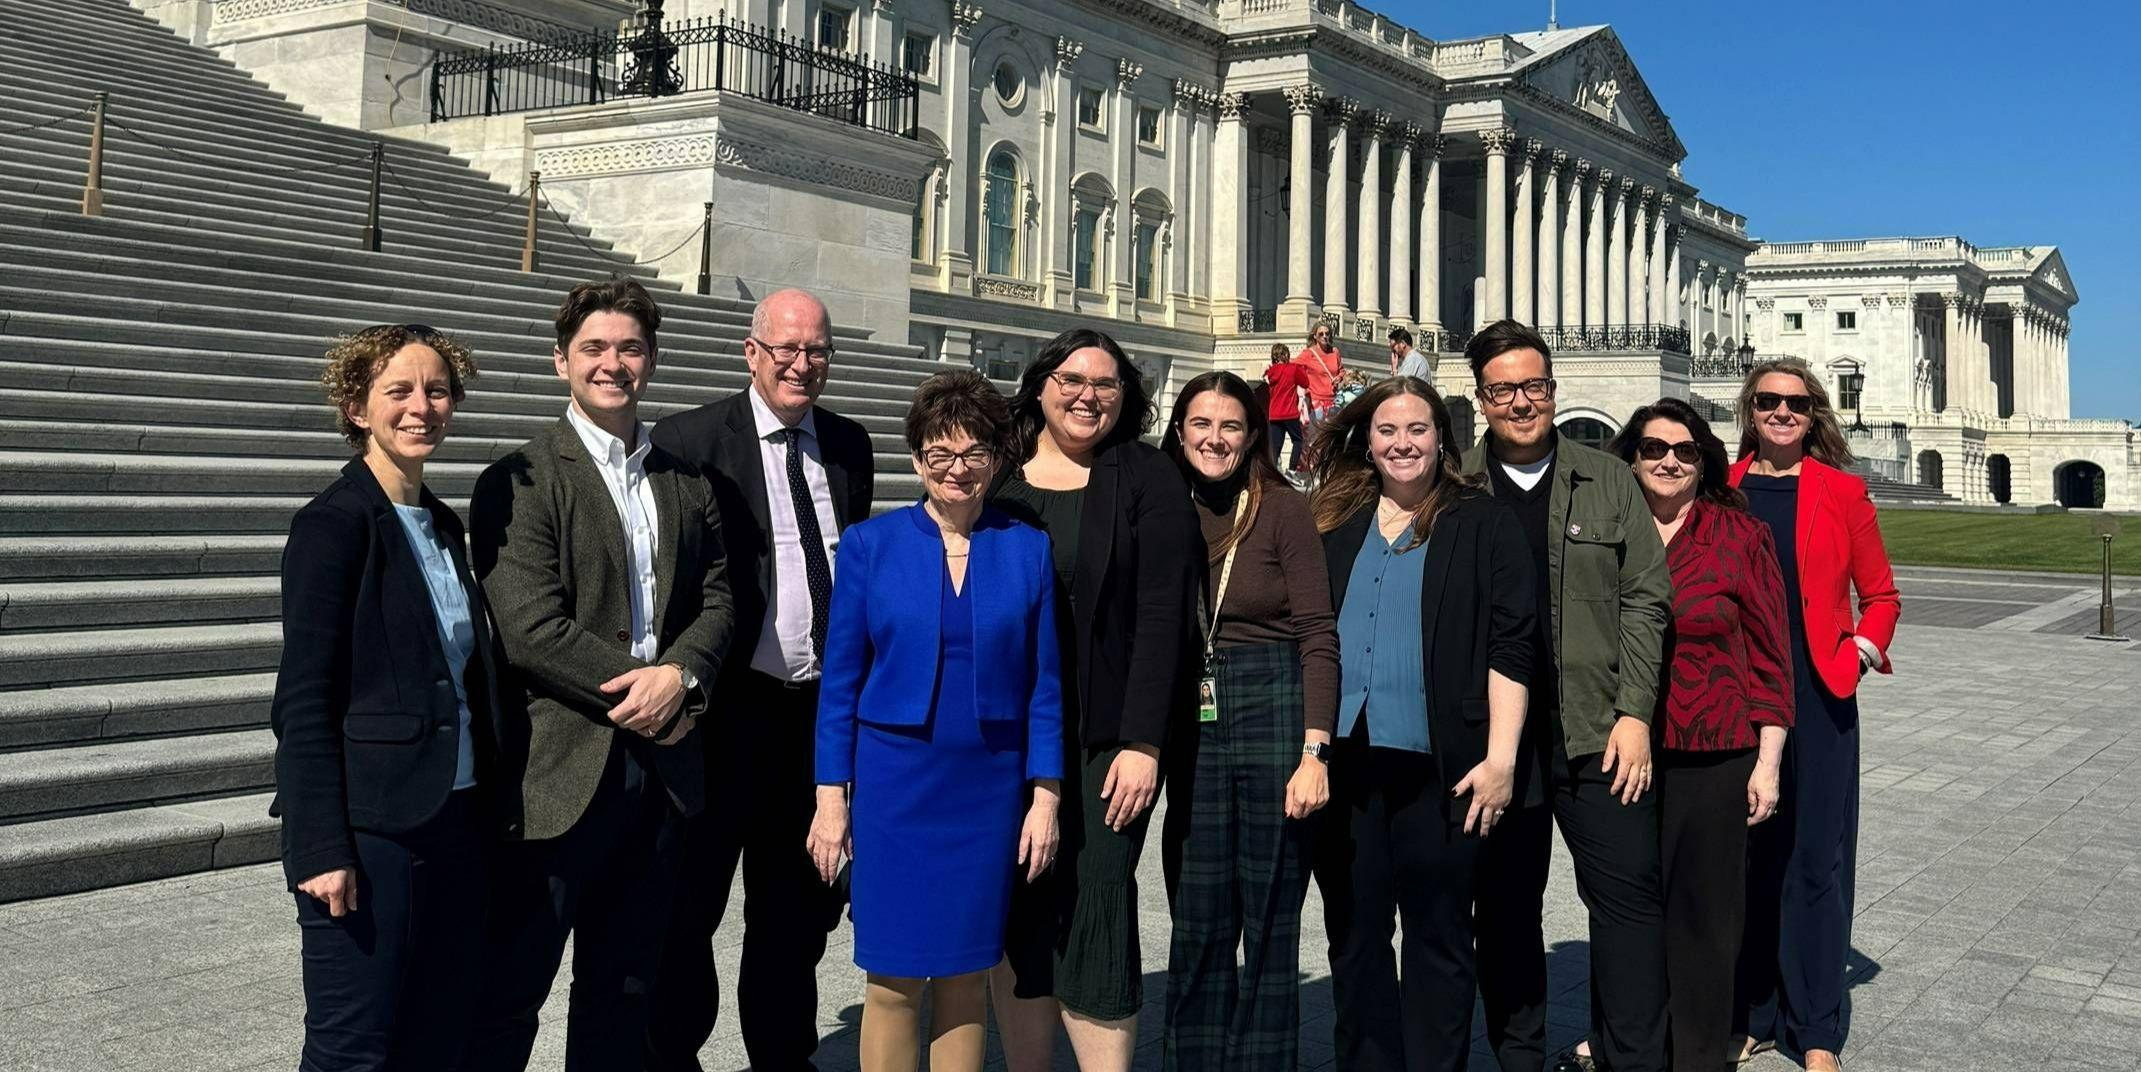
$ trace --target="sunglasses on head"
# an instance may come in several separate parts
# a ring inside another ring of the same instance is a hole
[[[1644,437],[1638,444],[1638,456],[1647,461],[1660,461],[1670,452],[1683,465],[1695,465],[1700,463],[1701,453],[1697,445],[1692,441],[1669,443],[1654,437]]]
[[[1812,395],[1802,393],[1788,394],[1764,391],[1754,393],[1753,405],[1756,412],[1773,412],[1781,406],[1787,406],[1793,414],[1804,415],[1811,413],[1813,401]]]

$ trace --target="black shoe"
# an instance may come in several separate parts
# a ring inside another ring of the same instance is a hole
[[[1592,1056],[1572,1051],[1559,1057],[1551,1067],[1551,1072],[1597,1072],[1597,1065]]]

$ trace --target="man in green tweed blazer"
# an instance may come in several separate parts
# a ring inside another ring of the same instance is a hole
[[[702,474],[654,445],[636,407],[656,364],[659,308],[639,283],[622,277],[574,287],[557,314],[556,371],[572,390],[564,418],[484,470],[471,501],[473,558],[505,651],[510,683],[500,684],[524,712],[507,735],[520,768],[521,841],[502,852],[490,918],[486,1010],[469,1045],[466,1068],[524,1069],[568,935],[576,935],[566,1057],[568,1070],[622,1068],[639,1057],[681,848],[681,820],[700,811],[705,799],[703,750],[693,735],[731,638],[734,616],[716,509]]]

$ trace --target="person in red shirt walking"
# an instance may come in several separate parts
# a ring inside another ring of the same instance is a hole
[[[1266,440],[1266,448],[1274,465],[1279,465],[1284,440],[1291,438],[1293,445],[1291,462],[1281,468],[1291,471],[1300,471],[1303,467],[1303,429],[1299,395],[1302,384],[1302,369],[1289,360],[1290,355],[1285,343],[1273,343],[1264,379],[1267,389],[1266,411],[1271,433]]]

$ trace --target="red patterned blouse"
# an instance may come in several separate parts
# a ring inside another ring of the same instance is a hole
[[[1666,551],[1674,588],[1674,622],[1669,638],[1662,732],[1664,748],[1687,751],[1723,751],[1757,747],[1760,725],[1792,725],[1794,690],[1782,576],[1768,527],[1747,512],[1698,499]]]

